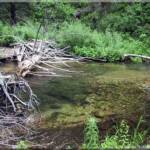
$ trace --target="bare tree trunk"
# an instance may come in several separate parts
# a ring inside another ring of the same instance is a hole
[[[15,3],[11,2],[13,3],[10,3],[10,13],[11,21],[12,25],[15,25],[17,23],[16,16],[16,7]]]

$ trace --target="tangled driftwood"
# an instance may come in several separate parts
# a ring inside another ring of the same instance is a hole
[[[19,77],[16,75],[5,75],[1,73],[0,74],[0,133],[1,131],[0,138],[0,147],[3,146],[9,146],[11,142],[14,142],[20,140],[31,132],[29,128],[25,125],[26,118],[28,117],[27,112],[31,109],[35,108],[38,104],[37,98],[36,96],[33,92],[28,83],[23,78]]]
[[[34,94],[28,83],[23,78],[19,77],[16,75],[2,75],[2,73],[0,73],[0,113],[5,114],[12,112],[10,113],[16,113],[20,111],[22,108],[23,110],[26,109],[33,108],[38,104],[36,95],[34,95]]]
[[[31,109],[34,109],[38,104],[37,98],[30,87],[28,83],[22,78],[29,74],[40,76],[61,76],[63,75],[58,73],[59,71],[64,72],[71,72],[69,66],[66,62],[79,61],[73,58],[69,55],[65,53],[66,48],[62,49],[58,48],[54,42],[50,41],[45,41],[37,40],[33,41],[15,44],[15,56],[17,60],[18,64],[19,72],[19,76],[15,75],[5,75],[0,72],[0,132],[2,133],[0,136],[0,146],[12,147],[14,145],[11,143],[15,143],[25,137],[30,136],[31,130],[26,126],[25,122],[27,118],[26,112]],[[43,146],[53,146],[53,141]],[[42,145],[34,145],[39,147]]]
[[[19,70],[19,74],[24,77],[25,76],[28,74],[31,74],[39,76],[58,76],[58,74],[54,71],[59,70],[67,72],[71,72],[70,70],[65,68],[60,67],[58,66],[63,64],[66,68],[67,67],[69,66],[65,62],[76,61],[78,60],[67,56],[70,56],[64,52],[68,48],[65,48],[61,49],[57,47],[55,43],[51,41],[46,41],[38,40],[36,41],[31,41],[29,42],[16,44],[16,47],[15,54],[17,58]],[[36,72],[31,72],[32,70],[36,70]]]

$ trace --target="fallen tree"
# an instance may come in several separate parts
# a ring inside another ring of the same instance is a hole
[[[19,76],[20,74],[23,78],[24,77],[28,74],[30,74],[40,76],[58,76],[55,71],[58,70],[68,72],[73,72],[68,69],[66,69],[66,67],[68,67],[70,66],[66,63],[68,62],[77,61],[77,59],[73,58],[69,55],[65,53],[65,51],[67,48],[67,47],[62,49],[58,48],[57,48],[56,44],[52,41],[46,41],[38,40],[36,41],[32,41],[23,43],[19,43],[14,46],[16,46],[15,55],[17,59],[18,63],[19,71]],[[58,66],[63,64],[64,67],[65,66],[65,69],[61,67]],[[36,72],[31,72],[32,70],[36,70]]]
[[[148,56],[143,55],[131,54],[124,54],[123,59],[125,61],[131,61],[131,58],[139,58],[143,61],[142,62],[150,63],[150,57]]]

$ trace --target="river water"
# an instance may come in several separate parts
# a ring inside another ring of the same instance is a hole
[[[76,128],[76,133],[74,133],[76,126],[82,126],[86,118],[90,115],[95,116],[100,123],[101,124],[101,128],[107,130],[107,128],[111,127],[111,122],[114,122],[118,120],[126,119],[130,122],[137,122],[141,115],[143,116],[149,126],[150,104],[150,65],[138,64],[122,64],[100,63],[72,63],[70,70],[76,71],[72,73],[66,73],[58,72],[69,76],[71,77],[30,77],[26,78],[31,86],[35,94],[38,96],[40,104],[39,106],[41,113],[42,119],[42,123],[39,128],[47,129],[56,128],[53,133],[57,131],[57,128],[64,128],[68,127],[67,133],[72,136],[78,135],[76,138],[79,136],[83,128]],[[14,73],[16,70],[16,64],[1,64],[1,71],[10,73],[10,72]],[[62,134],[61,138],[66,135]]]
[[[32,77],[26,78],[31,86],[33,90],[38,97],[40,102],[40,109],[43,115],[46,119],[49,125],[59,125],[65,124],[82,122],[87,114],[92,114],[100,118],[105,118],[105,116],[113,115],[117,114],[125,116],[136,111],[140,115],[147,113],[145,109],[145,102],[147,107],[149,101],[150,71],[150,65],[138,64],[122,64],[100,63],[72,63],[70,70],[76,71],[72,73],[68,73],[58,72],[60,74],[66,75],[71,77]],[[11,73],[9,72],[16,73],[16,64],[12,63],[1,64],[1,72]],[[53,124],[54,121],[57,124]]]
[[[70,125],[82,124],[86,117],[90,114],[95,116],[98,120],[103,121],[108,119],[106,118],[118,117],[116,118],[138,119],[141,115],[145,115],[148,119],[149,113],[148,109],[149,103],[149,96],[150,74],[150,66],[141,64],[113,64],[109,63],[105,64],[93,63],[71,63],[71,69],[78,72],[70,74],[73,77],[56,77],[52,78],[44,77],[37,77],[29,78],[30,85],[32,86],[34,92],[36,93],[40,100],[40,109],[42,114],[46,121],[45,125],[51,127],[55,127],[65,125],[65,126]]]

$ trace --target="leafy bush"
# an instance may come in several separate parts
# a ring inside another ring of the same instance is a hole
[[[28,143],[27,145],[26,141],[19,141],[16,146],[16,149],[19,150],[27,150],[28,148]]]

